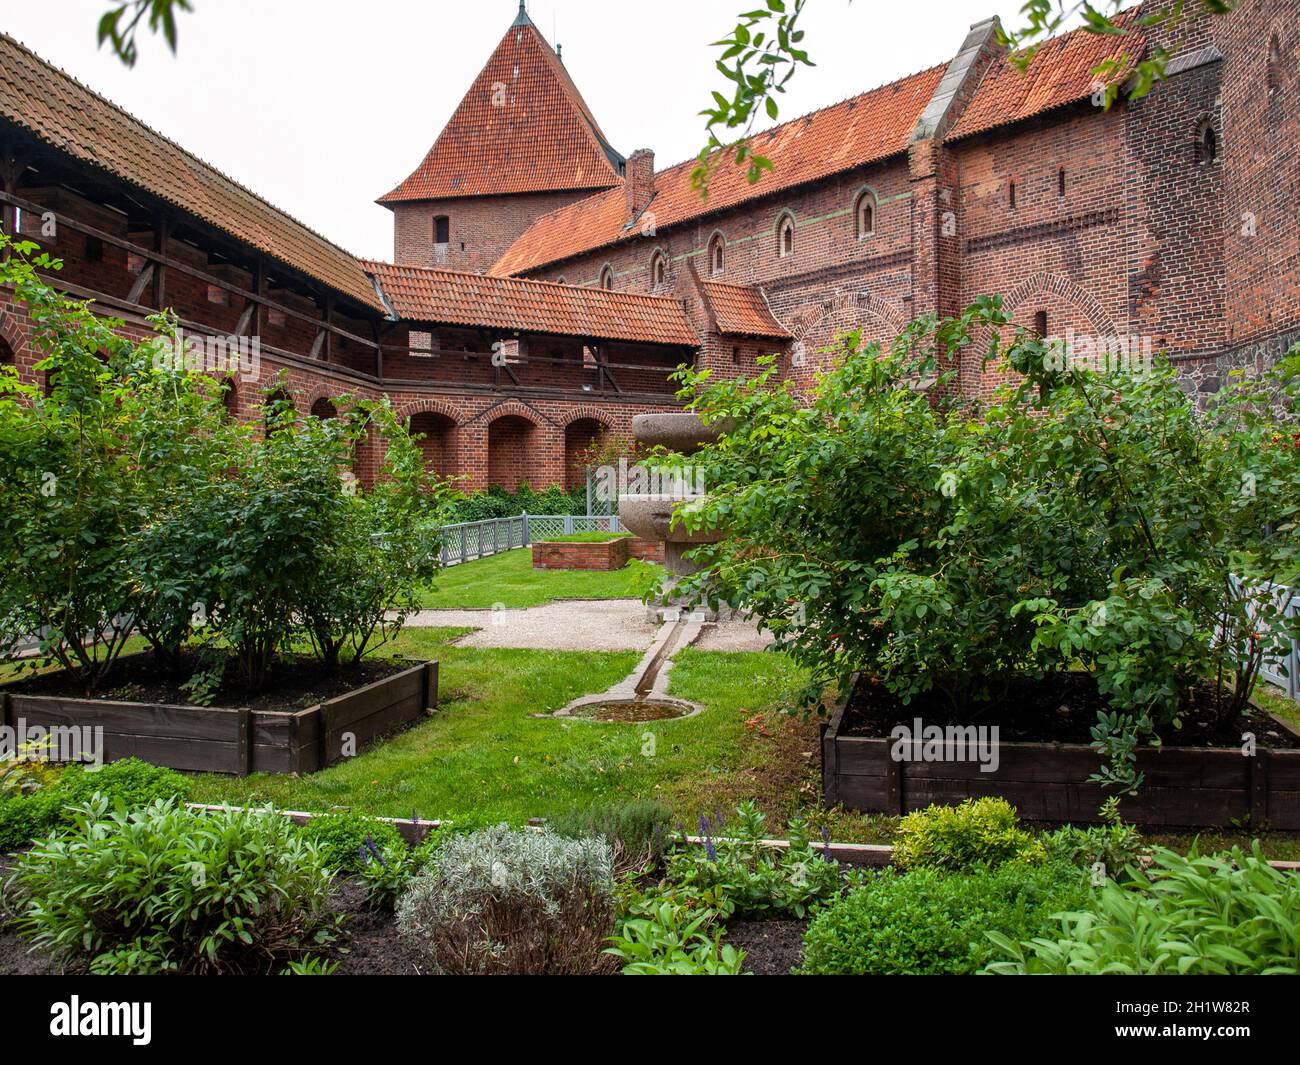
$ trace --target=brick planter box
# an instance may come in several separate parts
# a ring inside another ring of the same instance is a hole
[[[549,541],[537,541],[532,544],[533,569],[554,569],[608,571],[620,569],[629,561],[631,538],[621,536],[605,541],[586,542],[570,541],[561,542]]]
[[[840,734],[849,695],[845,695],[821,731],[823,797],[827,808],[839,805],[862,812],[903,814],[935,804],[956,804],[969,797],[1002,796],[1014,805],[1023,819],[1042,821],[1083,823],[1096,821],[1100,805],[1112,792],[1087,780],[1100,766],[1103,758],[1088,745],[1017,742],[1000,743],[998,771],[984,774],[976,761],[896,761],[891,755],[894,739]],[[1137,796],[1122,799],[1121,811],[1124,818],[1137,825],[1220,829],[1248,823],[1252,829],[1300,830],[1300,750],[1258,749],[1253,757],[1244,757],[1239,748],[1139,748],[1137,766],[1146,776]],[[1284,730],[1296,732],[1288,723],[1272,717]]]
[[[631,537],[629,541],[629,557],[662,565],[665,560],[665,545],[663,541],[650,540],[639,537]]]
[[[377,738],[417,722],[438,704],[438,662],[425,662],[303,710],[285,711],[136,703],[0,692],[0,723],[14,727],[21,719],[28,728],[103,728],[103,755],[106,762],[133,756],[153,764],[181,770],[243,775],[251,772],[304,773],[317,771],[363,749]]]

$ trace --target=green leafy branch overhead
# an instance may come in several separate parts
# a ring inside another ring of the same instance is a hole
[[[774,121],[780,116],[779,98],[800,66],[815,66],[803,45],[804,33],[796,25],[805,8],[805,0],[767,0],[766,7],[741,14],[731,34],[714,43],[722,51],[715,66],[729,84],[730,97],[714,90],[712,104],[700,113],[705,117],[707,138],[692,174],[692,186],[705,198],[713,172],[730,156],[737,166],[745,165],[747,179],[752,185],[775,166],[771,160],[753,152],[750,142],[754,124],[762,115]],[[1021,10],[1024,20],[1019,28],[998,27],[999,42],[1011,51],[1010,60],[1023,71],[1030,65],[1040,45],[1067,25],[1081,21],[1083,31],[1122,39],[1137,30],[1161,27],[1177,35],[1186,22],[1196,18],[1225,14],[1233,8],[1232,0],[1172,0],[1168,5],[1130,19],[1122,14],[1127,0],[1026,0]],[[1096,66],[1092,72],[1105,93],[1101,103],[1108,109],[1123,91],[1131,100],[1143,96],[1164,76],[1171,53],[1161,44],[1150,44],[1140,56],[1122,51]]]

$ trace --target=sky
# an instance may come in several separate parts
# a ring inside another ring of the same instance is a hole
[[[0,0],[0,29],[291,215],[357,255],[392,259],[392,214],[373,202],[414,170],[512,22],[519,0],[194,0],[192,13],[180,15],[178,52],[173,56],[160,37],[141,36],[139,62],[130,70],[95,42],[96,23],[110,0]],[[692,157],[705,141],[700,111],[726,83],[714,68],[710,43],[730,32],[737,13],[756,5],[754,0],[528,0],[529,15],[548,41],[561,43],[565,64],[611,143],[626,156],[637,148],[653,148],[659,168]],[[801,21],[814,68],[801,69],[781,103],[782,121],[952,58],[971,24],[995,13],[1014,26],[1021,0],[809,0]]]

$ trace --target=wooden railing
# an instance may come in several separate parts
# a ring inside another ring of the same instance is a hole
[[[111,311],[141,321],[160,310],[140,300],[158,270],[174,271],[243,299],[244,309],[233,331],[208,323],[177,317],[179,326],[190,333],[211,336],[261,336],[264,312],[274,311],[316,330],[311,351],[294,351],[260,341],[260,351],[282,361],[343,377],[378,388],[397,387],[409,390],[459,390],[571,396],[596,392],[628,399],[651,398],[661,403],[677,391],[669,378],[676,367],[664,362],[612,362],[603,357],[601,341],[593,338],[585,342],[597,357],[592,361],[534,355],[512,356],[503,361],[491,353],[442,348],[421,349],[383,342],[378,336],[380,317],[374,318],[375,336],[364,337],[330,321],[332,294],[326,293],[326,306],[318,316],[279,302],[263,290],[268,270],[259,262],[253,290],[178,259],[159,248],[142,245],[59,211],[58,225],[139,257],[144,265],[127,297],[79,285],[58,272],[42,272],[43,278],[54,287],[76,298],[93,300]],[[459,360],[478,372],[479,380],[455,376],[394,376],[384,372],[384,354],[420,359]],[[322,358],[322,336],[351,341],[374,355],[373,373],[330,359],[327,345]],[[568,385],[547,384],[546,379],[526,380],[532,367],[558,368],[587,379]],[[50,208],[18,196],[0,192],[0,204],[39,217]],[[649,374],[656,378],[653,387],[633,387],[625,378]]]

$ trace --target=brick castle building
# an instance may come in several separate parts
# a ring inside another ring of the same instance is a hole
[[[783,373],[805,384],[827,358],[818,351],[850,327],[886,340],[919,315],[956,313],[980,295],[999,292],[1016,322],[1047,334],[1129,339],[1168,351],[1192,388],[1213,390],[1229,367],[1267,365],[1300,337],[1300,0],[1244,0],[1233,14],[1193,22],[1176,40],[1136,26],[1122,40],[1075,31],[1045,43],[1024,73],[1007,63],[991,20],[975,24],[935,66],[760,133],[754,148],[776,166],[755,185],[723,164],[705,200],[690,186],[693,160],[657,170],[653,151],[617,152],[553,49],[521,10],[419,168],[379,200],[394,213],[394,263],[358,260],[11,40],[0,35],[0,196],[5,230],[33,238],[66,263],[51,281],[146,333],[146,315],[171,307],[191,334],[259,340],[256,367],[232,376],[227,398],[233,415],[251,418],[266,389],[283,388],[303,415],[332,416],[345,396],[387,397],[423,436],[428,463],[469,486],[577,483],[576,454],[602,434],[627,435],[632,415],[676,406],[671,370],[685,361],[728,375],[752,371],[759,355],[776,353]],[[1173,54],[1167,78],[1142,99],[1097,107],[1093,68],[1124,49],[1131,55],[1160,43]],[[33,381],[38,358],[22,308],[0,292],[0,356]],[[961,389],[975,395],[992,384],[976,360],[961,366]],[[374,443],[356,459],[363,479],[375,469]]]

